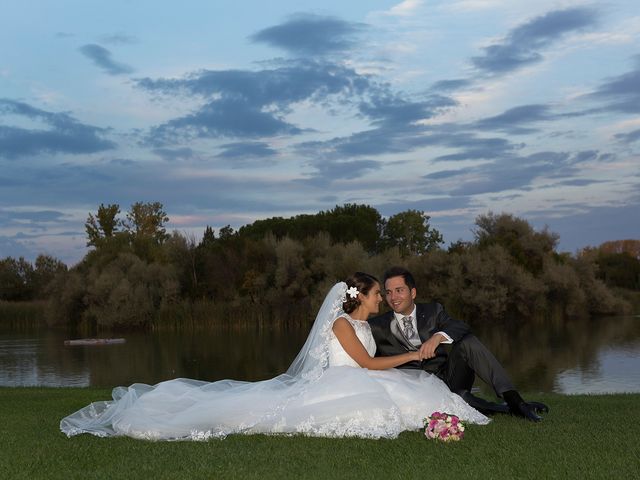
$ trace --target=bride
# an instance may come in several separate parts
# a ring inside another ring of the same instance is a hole
[[[334,285],[324,300],[306,342],[287,372],[269,380],[254,382],[223,380],[210,383],[188,379],[174,379],[151,386],[143,384],[114,388],[112,401],[95,402],[62,419],[60,429],[69,436],[87,433],[99,436],[127,435],[135,438],[157,440],[205,440],[211,438],[222,438],[230,434],[301,434],[313,436],[338,437],[393,438],[403,431],[421,429],[423,418],[436,411],[454,414],[470,423],[487,424],[489,419],[471,407],[459,396],[451,392],[442,380],[421,370],[402,370],[393,368],[410,361],[420,360],[418,351],[389,357],[374,357],[376,348],[367,319],[370,314],[377,313],[382,300],[379,281],[369,274],[357,272],[345,281]]]

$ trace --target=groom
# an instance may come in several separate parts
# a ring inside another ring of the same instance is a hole
[[[540,413],[548,411],[548,406],[538,402],[525,402],[516,390],[505,370],[493,355],[472,333],[466,324],[450,317],[439,303],[415,304],[416,288],[414,279],[409,271],[401,267],[392,267],[383,276],[385,298],[392,311],[370,319],[369,323],[377,346],[376,356],[389,356],[412,350],[421,352],[422,361],[406,363],[398,368],[421,368],[440,377],[454,393],[458,394],[473,407],[485,413],[499,412],[512,414],[536,422],[542,421]],[[494,389],[497,396],[505,400],[506,404],[489,402],[470,393],[476,374]]]

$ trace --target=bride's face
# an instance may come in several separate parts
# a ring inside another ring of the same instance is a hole
[[[367,309],[369,313],[379,313],[379,305],[382,301],[381,288],[379,284],[375,283],[369,291],[367,295],[362,295],[361,301],[361,305]]]

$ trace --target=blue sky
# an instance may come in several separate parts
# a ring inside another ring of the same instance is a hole
[[[448,242],[471,239],[474,217],[491,211],[512,213],[560,234],[560,250],[570,251],[609,240],[640,237],[640,8],[635,0],[609,2],[492,0],[316,2],[304,1],[47,1],[5,2],[0,19],[0,155],[0,257],[49,253],[72,265],[86,253],[84,222],[100,203],[119,203],[124,211],[136,201],[161,201],[171,220],[168,228],[200,236],[206,225],[238,227],[260,218],[312,213],[346,203],[370,204],[386,216],[411,208],[425,211]]]

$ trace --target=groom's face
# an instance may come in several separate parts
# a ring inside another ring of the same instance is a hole
[[[414,288],[410,289],[406,284],[404,278],[401,276],[388,278],[385,283],[385,298],[389,306],[397,313],[405,315],[409,315],[412,313],[414,306],[414,301],[416,294],[416,289]]]

